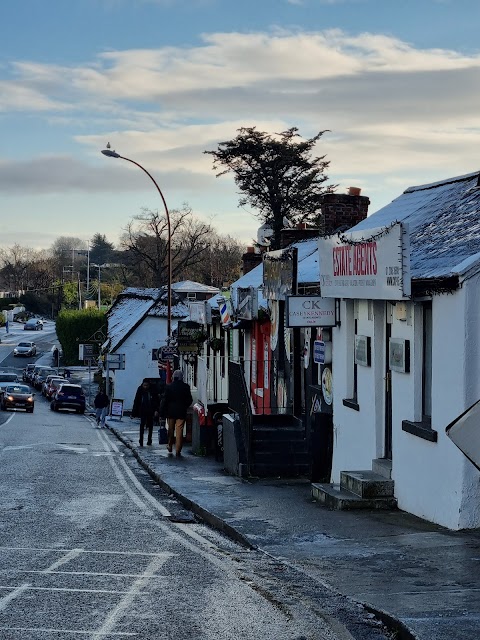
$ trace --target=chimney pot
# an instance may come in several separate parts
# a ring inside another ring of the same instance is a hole
[[[361,188],[355,187],[349,187],[348,195],[353,196],[360,196],[361,192]]]

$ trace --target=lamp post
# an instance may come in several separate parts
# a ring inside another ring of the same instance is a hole
[[[167,341],[171,335],[171,312],[172,300],[171,296],[172,274],[171,245],[171,225],[169,211],[163,194],[158,184],[151,174],[141,165],[137,162],[126,157],[122,156],[110,148],[109,142],[106,149],[102,150],[102,154],[108,157],[115,158],[119,158],[127,161],[135,165],[143,171],[151,180],[154,184],[161,198],[165,211],[167,222],[168,237],[167,252]],[[171,382],[171,370],[170,361],[167,364],[167,383]]]

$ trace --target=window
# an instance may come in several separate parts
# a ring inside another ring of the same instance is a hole
[[[348,337],[347,348],[347,386],[349,397],[343,399],[343,405],[359,412],[358,395],[358,366],[355,361],[355,337],[358,332],[358,300],[348,300],[346,303],[346,333]]]
[[[438,434],[436,430],[432,429],[431,423],[432,403],[432,302],[425,302],[422,306],[422,340],[421,355],[422,359],[421,366],[421,385],[422,404],[421,408],[422,414],[421,421],[417,422],[406,420],[402,420],[402,430],[432,442],[437,442]]]
[[[432,394],[432,307],[431,302],[423,304],[423,343],[422,366],[422,420],[425,422],[431,422]]]

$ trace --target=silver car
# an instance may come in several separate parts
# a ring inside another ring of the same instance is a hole
[[[30,341],[21,342],[14,348],[13,353],[14,356],[20,356],[31,357],[36,355],[37,351],[36,344]]]

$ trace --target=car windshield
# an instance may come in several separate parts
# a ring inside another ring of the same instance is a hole
[[[17,375],[15,374],[4,374],[0,373],[0,382],[16,382],[17,380]]]
[[[11,394],[29,394],[31,393],[29,387],[24,385],[13,385],[11,386],[7,386],[6,389],[6,393]]]
[[[83,391],[81,387],[70,385],[62,385],[60,390],[64,393],[65,393],[69,395],[83,395]]]
[[[18,344],[18,347],[25,347],[30,348],[32,345],[32,343],[24,342],[22,342]]]

